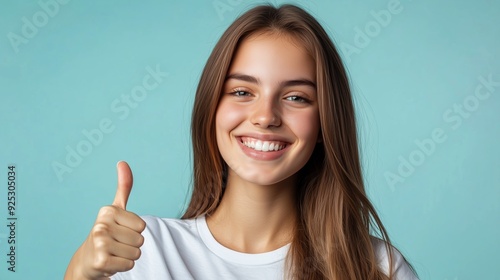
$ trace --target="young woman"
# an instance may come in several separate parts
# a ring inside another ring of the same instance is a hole
[[[147,216],[141,218],[124,210],[132,184],[132,173],[125,162],[118,163],[118,189],[113,205],[103,207],[89,236],[72,258],[65,279],[166,279],[418,279],[398,251],[393,248],[377,213],[365,194],[358,152],[355,116],[347,75],[337,51],[325,31],[313,17],[296,6],[285,5],[280,7],[260,6],[245,13],[228,28],[215,47],[204,69],[196,94],[192,117],[192,137],[194,160],[194,186],[191,201],[182,219],[169,219]],[[377,231],[381,238],[370,236]]]

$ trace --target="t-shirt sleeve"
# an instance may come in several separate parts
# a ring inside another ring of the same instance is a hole
[[[410,266],[406,261],[402,255],[397,249],[393,249],[394,274],[394,280],[419,280]]]
[[[392,280],[418,280],[418,278],[411,267],[405,259],[403,255],[395,248],[391,247],[392,256],[393,276]],[[373,241],[374,249],[378,259],[379,266],[386,275],[390,274],[389,273],[389,256],[386,245],[384,241],[377,238],[373,238],[372,241]]]

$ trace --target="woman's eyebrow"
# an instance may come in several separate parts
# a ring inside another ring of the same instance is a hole
[[[303,85],[312,87],[312,88],[316,89],[316,84],[310,80],[304,78],[302,79],[296,79],[292,80],[284,81],[280,83],[280,86],[284,87],[297,86]]]
[[[228,75],[225,80],[227,80],[225,81],[232,79],[244,81],[256,84],[260,84],[260,80],[255,77],[248,75],[238,73],[235,73]]]
[[[300,79],[289,80],[280,82],[280,87],[300,86],[301,85],[309,86],[315,89],[316,89],[316,84],[312,81],[308,79],[304,78],[300,78]],[[232,73],[234,74],[230,74],[226,77],[225,81],[232,79],[243,81],[259,85],[261,83],[259,79],[253,76],[248,75],[239,73]]]

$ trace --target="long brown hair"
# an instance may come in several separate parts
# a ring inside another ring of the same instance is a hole
[[[323,28],[310,14],[293,5],[284,5],[277,8],[268,5],[253,8],[241,16],[226,30],[214,48],[205,66],[196,92],[191,127],[194,167],[192,197],[183,218],[192,218],[204,214],[211,215],[222,199],[227,172],[227,167],[218,150],[215,133],[215,116],[225,79],[233,56],[240,42],[249,36],[258,32],[266,32],[287,34],[299,39],[315,61],[321,135],[321,141],[316,147],[308,163],[301,169],[297,189],[298,224],[286,262],[286,277],[294,279],[355,279],[372,280],[391,279],[392,271],[388,277],[380,270],[372,244],[371,230],[375,230],[386,243],[389,256],[389,267],[392,268],[392,252],[389,238],[373,206],[367,198],[364,188],[359,156],[354,106],[347,74],[336,48]]]

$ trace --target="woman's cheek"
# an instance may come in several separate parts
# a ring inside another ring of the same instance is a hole
[[[307,111],[295,114],[290,114],[287,119],[287,123],[289,124],[289,128],[293,131],[296,136],[297,137],[304,140],[316,142],[318,136],[320,124],[319,123],[319,115],[316,109]]]
[[[217,126],[221,129],[225,130],[225,132],[229,132],[236,127],[242,122],[244,121],[244,117],[246,113],[245,107],[233,103],[220,101],[221,102],[217,111],[216,118]]]

